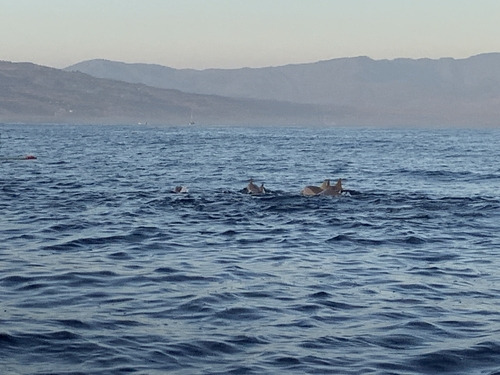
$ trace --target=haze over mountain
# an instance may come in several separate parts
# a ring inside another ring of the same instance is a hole
[[[202,118],[202,124],[283,124],[306,123],[328,115],[332,109],[319,110],[317,106],[296,104],[261,100],[228,98],[212,95],[202,95],[186,93],[176,90],[159,89],[141,84],[134,84],[113,80],[97,78],[78,72],[69,72],[28,63],[0,62],[0,122],[49,123],[79,123],[104,124],[109,123],[134,124],[138,123],[187,124],[193,114],[195,121]]]
[[[63,123],[135,123],[188,124],[192,115],[198,124],[271,125],[350,125],[485,126],[500,126],[500,53],[491,53],[458,60],[447,58],[437,60],[421,59],[372,60],[366,57],[336,59],[314,63],[262,68],[191,70],[174,69],[157,65],[131,64],[101,60],[86,61],[61,70],[28,63],[0,62],[0,122]]]
[[[204,70],[178,69],[149,64],[131,64],[102,60],[90,60],[68,67],[67,71],[80,71],[94,76],[194,93],[230,97],[285,101],[295,103],[319,105],[337,109],[344,108],[344,116],[331,116],[325,122],[370,124],[431,125],[500,125],[500,53],[489,53],[462,59],[443,58],[438,60],[426,59],[373,60],[367,57],[344,58],[312,63],[263,68],[213,69]]]

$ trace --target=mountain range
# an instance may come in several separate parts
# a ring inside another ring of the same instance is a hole
[[[0,123],[54,123],[77,124],[135,124],[140,123],[163,124],[186,124],[191,121],[191,116],[203,118],[203,124],[278,124],[305,123],[318,114],[316,106],[273,101],[247,99],[229,98],[213,95],[201,95],[108,79],[97,78],[80,72],[70,72],[28,63],[0,62]]]
[[[27,63],[0,62],[0,121],[95,123],[132,123],[143,122],[173,124],[186,124],[192,115],[199,124],[277,124],[334,125],[500,126],[500,53],[490,53],[465,58],[373,60],[367,57],[342,58],[311,63],[259,68],[193,70],[172,68],[153,64],[134,64],[102,60],[85,61],[60,70]]]

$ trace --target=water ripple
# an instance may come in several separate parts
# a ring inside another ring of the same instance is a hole
[[[18,149],[27,147],[40,157],[32,163],[3,162],[0,180],[0,266],[1,315],[0,359],[5,373],[48,374],[107,373],[172,374],[208,373],[213,374],[312,373],[434,374],[439,373],[500,374],[499,312],[500,207],[497,132],[437,130],[222,128],[42,126],[4,126],[2,152],[19,154]],[[341,176],[350,192],[338,197],[301,197],[301,187]],[[239,192],[251,177],[264,182],[272,192],[262,197]],[[189,185],[189,194],[173,194],[173,186]],[[451,135],[461,140],[452,147],[446,141]]]

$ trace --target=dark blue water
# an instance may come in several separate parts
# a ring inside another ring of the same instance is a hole
[[[36,126],[0,124],[0,157],[35,154],[38,160],[2,160],[0,164],[0,374],[138,373],[143,374],[266,374],[289,373],[376,374],[500,374],[500,130],[316,129],[312,128]],[[341,177],[351,193],[340,197],[301,197],[301,187]],[[262,197],[239,193],[250,177],[273,192]],[[189,186],[189,194],[170,193],[177,184]]]

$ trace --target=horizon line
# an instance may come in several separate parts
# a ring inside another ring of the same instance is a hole
[[[355,59],[365,58],[374,61],[386,61],[409,60],[417,61],[422,60],[430,60],[434,61],[445,60],[454,60],[458,61],[486,55],[493,55],[500,54],[500,52],[490,51],[492,52],[484,52],[464,57],[458,57],[444,56],[435,58],[429,57],[419,57],[415,58],[409,57],[379,58],[374,58],[367,55],[363,55],[336,57],[304,62],[293,62],[276,65],[268,65],[252,67],[250,66],[244,66],[228,68],[220,67],[198,68],[192,68],[186,67],[182,68],[178,68],[154,62],[137,62],[121,60],[116,60],[108,58],[101,58],[99,57],[82,60],[72,64],[63,67],[59,67],[37,63],[33,61],[22,61],[6,60],[0,59],[0,62],[19,63],[19,64],[28,63],[36,65],[60,70],[64,70],[85,62],[97,61],[101,61],[126,64],[127,65],[147,65],[163,67],[179,70],[192,70],[196,71],[219,70],[259,69],[273,68],[297,65],[306,65],[332,61],[336,60]]]

